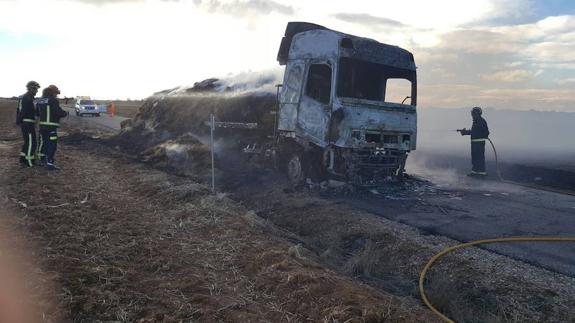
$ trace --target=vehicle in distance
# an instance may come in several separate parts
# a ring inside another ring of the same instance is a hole
[[[75,110],[76,116],[91,115],[99,117],[100,115],[100,110],[98,106],[93,100],[88,97],[78,97],[77,99],[76,97]]]

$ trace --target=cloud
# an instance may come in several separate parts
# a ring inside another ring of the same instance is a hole
[[[488,12],[476,21],[472,22],[472,24],[490,25],[506,25],[522,23],[536,18],[536,10],[534,0],[507,0],[505,1],[490,1],[485,4],[489,9]]]
[[[546,89],[573,90],[575,70],[575,15],[544,17],[536,21],[529,12],[529,0],[511,0],[503,2],[495,0],[456,0],[381,2],[366,0],[341,1],[277,0],[76,0],[13,1],[0,0],[0,62],[5,62],[0,80],[1,95],[13,95],[29,79],[36,79],[41,83],[57,83],[68,95],[77,94],[110,97],[141,97],[158,90],[192,83],[205,78],[238,73],[247,70],[263,70],[277,66],[276,58],[278,45],[288,20],[313,21],[332,29],[400,46],[412,52],[418,65],[419,105],[424,106],[456,107],[487,104],[499,108],[525,109],[540,106],[575,111],[575,104],[565,92],[556,93]],[[81,70],[90,77],[78,81],[76,74],[59,73],[62,68],[69,70]],[[518,89],[505,93],[486,92],[495,87]],[[67,17],[45,23],[45,14]],[[53,66],[46,66],[45,60],[54,62]],[[507,96],[526,95],[529,99]],[[530,88],[528,94],[517,90]],[[95,23],[86,23],[87,16]],[[543,92],[532,92],[539,87]],[[32,1],[35,9],[29,10]],[[154,77],[137,77],[142,74]]]
[[[500,71],[490,74],[485,74],[481,76],[482,79],[490,81],[509,82],[519,82],[524,81],[530,79],[534,77],[536,73],[527,70],[521,69],[511,70]]]
[[[405,25],[399,21],[387,18],[374,16],[369,14],[349,13],[337,13],[332,16],[338,19],[347,22],[362,25],[374,29],[378,30],[384,28],[404,27]]]
[[[134,3],[143,2],[146,0],[70,0],[72,1],[89,4],[92,5],[101,6],[109,4],[130,3]],[[176,2],[180,0],[159,0],[157,1],[166,2]]]
[[[568,78],[566,79],[557,80],[556,83],[557,84],[561,85],[565,85],[574,84],[575,86],[575,78]]]
[[[511,62],[506,65],[507,66],[512,68],[521,66],[525,64],[525,62],[521,61],[513,61],[515,62]]]
[[[140,2],[144,0],[74,0],[72,1],[80,2],[84,3],[97,5],[113,3],[128,2]]]
[[[489,106],[503,109],[526,110],[532,109],[539,110],[573,111],[572,108],[575,104],[575,92],[569,89],[557,89],[523,88],[516,89],[508,88],[485,88],[481,86],[473,85],[449,84],[434,84],[419,87],[418,104],[421,106],[426,106],[452,108],[477,105],[478,106]]]
[[[555,63],[565,62],[567,63],[571,63],[575,62],[575,41],[571,42],[543,42],[530,45],[527,49],[526,52],[531,58],[540,61]]]
[[[440,43],[438,47],[446,49],[464,51],[464,52],[484,54],[492,54],[515,53],[525,48],[527,44],[519,39],[514,38],[502,33],[487,30],[467,29],[463,29],[445,33],[447,34],[442,35]]]
[[[212,13],[221,13],[233,15],[239,17],[258,15],[266,15],[274,12],[285,15],[292,15],[296,12],[293,7],[281,4],[277,2],[269,0],[249,0],[245,1],[237,0],[232,1],[210,0],[205,1],[197,0],[193,2],[198,6],[207,8],[208,11]]]

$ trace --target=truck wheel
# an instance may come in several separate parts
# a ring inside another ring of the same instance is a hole
[[[302,157],[302,154],[298,153],[291,154],[287,163],[287,173],[289,182],[294,185],[298,185],[302,184],[305,179],[304,169],[304,165]]]

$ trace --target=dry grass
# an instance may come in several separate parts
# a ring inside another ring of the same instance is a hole
[[[323,267],[309,257],[309,251],[267,234],[269,225],[255,218],[253,213],[224,194],[210,195],[209,189],[186,178],[172,175],[138,164],[92,141],[76,142],[61,145],[57,156],[63,171],[50,173],[38,168],[24,172],[17,169],[12,157],[16,147],[17,134],[15,130],[3,128],[0,133],[4,142],[9,136],[16,143],[6,150],[0,150],[0,160],[7,166],[0,171],[0,191],[15,200],[13,204],[20,208],[14,216],[19,230],[38,247],[36,254],[44,272],[55,274],[41,277],[62,287],[50,294],[58,306],[51,314],[62,313],[65,321],[208,322],[301,322],[330,320],[336,322],[419,322],[428,318],[430,313],[418,307],[402,306],[402,300],[357,283]]]
[[[420,270],[431,257],[446,246],[457,243],[444,238],[431,236],[422,236],[416,231],[408,227],[382,219],[341,204],[332,204],[327,201],[318,199],[308,192],[303,192],[286,197],[284,193],[268,187],[250,192],[250,205],[263,214],[268,221],[299,237],[304,247],[317,253],[322,261],[340,272],[396,295],[404,296],[407,303],[419,303],[418,279]],[[471,249],[443,258],[432,269],[427,280],[427,292],[431,302],[447,315],[459,322],[568,322],[573,320],[573,311],[566,309],[575,305],[575,282],[571,279],[553,274],[482,250]],[[260,197],[265,196],[265,204],[258,204]]]

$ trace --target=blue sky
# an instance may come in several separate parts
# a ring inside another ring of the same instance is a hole
[[[102,98],[141,98],[163,89],[190,84],[208,77],[230,77],[241,72],[269,73],[281,80],[282,71],[275,60],[280,40],[288,21],[310,21],[341,31],[371,38],[413,51],[418,66],[419,106],[464,107],[478,105],[497,108],[575,111],[575,1],[490,0],[382,1],[360,0],[334,0],[329,2],[302,0],[115,0],[1,0],[0,7],[0,96],[19,95],[28,80],[35,79],[43,85],[56,84],[62,89],[62,96],[87,95]]]
[[[6,53],[9,52],[16,53],[24,51],[28,51],[39,50],[43,47],[49,46],[53,40],[49,36],[37,34],[29,33],[21,34],[17,34],[4,31],[0,31],[0,52]]]
[[[502,3],[507,2],[511,5],[516,5],[515,12],[502,17],[495,18],[487,21],[491,24],[496,25],[523,24],[532,23],[543,19],[550,16],[571,15],[575,14],[575,1],[569,0],[540,0],[538,1],[524,1],[520,2],[508,1],[501,1]]]

